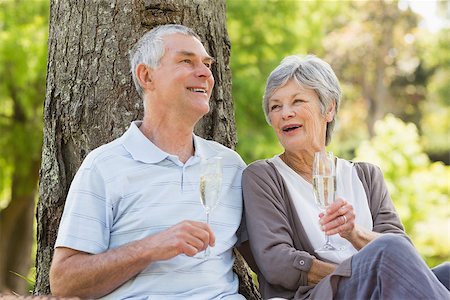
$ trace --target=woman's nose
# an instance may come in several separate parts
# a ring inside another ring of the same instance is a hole
[[[282,109],[282,118],[284,119],[288,119],[294,116],[295,116],[295,112],[293,108],[289,105],[284,105]]]

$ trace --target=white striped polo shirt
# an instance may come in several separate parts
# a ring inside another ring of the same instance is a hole
[[[180,255],[170,260],[154,262],[136,276],[103,299],[245,299],[237,294],[238,280],[232,269],[233,263],[232,248],[238,241],[237,232],[241,222],[243,206],[241,184],[241,177],[245,164],[237,153],[219,143],[205,140],[193,134],[195,153],[184,165],[177,157],[160,150],[138,130],[141,122],[136,120],[121,137],[92,151],[85,159],[72,182],[67,198],[55,247],[66,247],[94,254],[98,254],[125,244],[160,232],[184,220],[206,221],[206,213],[200,201],[199,186],[199,159],[217,156],[223,157],[223,182],[219,203],[210,216],[211,226],[216,236],[216,245],[211,248],[211,255],[222,256],[221,260],[208,260],[192,258],[185,255]]]

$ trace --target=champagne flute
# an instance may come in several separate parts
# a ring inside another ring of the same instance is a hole
[[[210,214],[213,209],[217,206],[219,198],[222,182],[222,157],[213,157],[208,159],[202,159],[200,165],[200,196],[202,204],[204,207],[206,212],[207,224],[210,225]],[[208,258],[210,255],[210,249],[208,245],[205,251],[204,258]]]
[[[314,197],[319,208],[323,211],[325,211],[329,205],[335,201],[336,177],[335,158],[332,152],[321,151],[314,154],[313,167],[313,181]],[[325,234],[326,242],[321,248],[315,250],[316,253],[331,251],[338,251],[343,249],[339,248],[331,244],[329,236]]]

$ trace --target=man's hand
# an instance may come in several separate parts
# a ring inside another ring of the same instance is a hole
[[[208,245],[215,246],[215,236],[210,227],[205,223],[194,221],[183,221],[159,233],[98,254],[92,254],[68,248],[56,247],[50,272],[50,282],[52,293],[56,296],[70,297],[77,296],[83,298],[97,298],[105,295],[116,289],[154,262],[169,259],[181,254],[192,256],[205,249]]]
[[[194,256],[199,252],[205,250],[208,245],[213,246],[215,245],[215,236],[210,227],[206,223],[195,221],[183,221],[164,231],[148,238],[148,242],[154,253],[152,256],[152,261],[161,260],[166,260],[174,257],[180,254],[184,254],[190,256]]]

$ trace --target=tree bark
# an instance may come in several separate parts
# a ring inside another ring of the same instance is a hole
[[[95,1],[63,1],[51,0],[47,86],[44,113],[44,145],[42,154],[41,177],[37,213],[38,227],[37,234],[38,246],[36,262],[37,272],[34,294],[50,294],[48,275],[52,257],[54,244],[68,189],[76,171],[89,151],[120,136],[134,119],[142,119],[143,105],[134,88],[129,70],[128,51],[144,32],[160,24],[177,23],[191,27],[199,34],[206,49],[217,61],[213,68],[214,77],[216,82],[211,101],[211,111],[196,127],[195,131],[200,136],[217,141],[234,149],[236,138],[233,105],[231,95],[231,73],[229,67],[230,45],[226,29],[225,1],[185,0],[171,0],[151,1],[147,0]],[[258,295],[244,295],[250,299],[258,299]],[[241,274],[247,281],[252,279],[246,274]],[[244,262],[238,260],[239,267]]]

